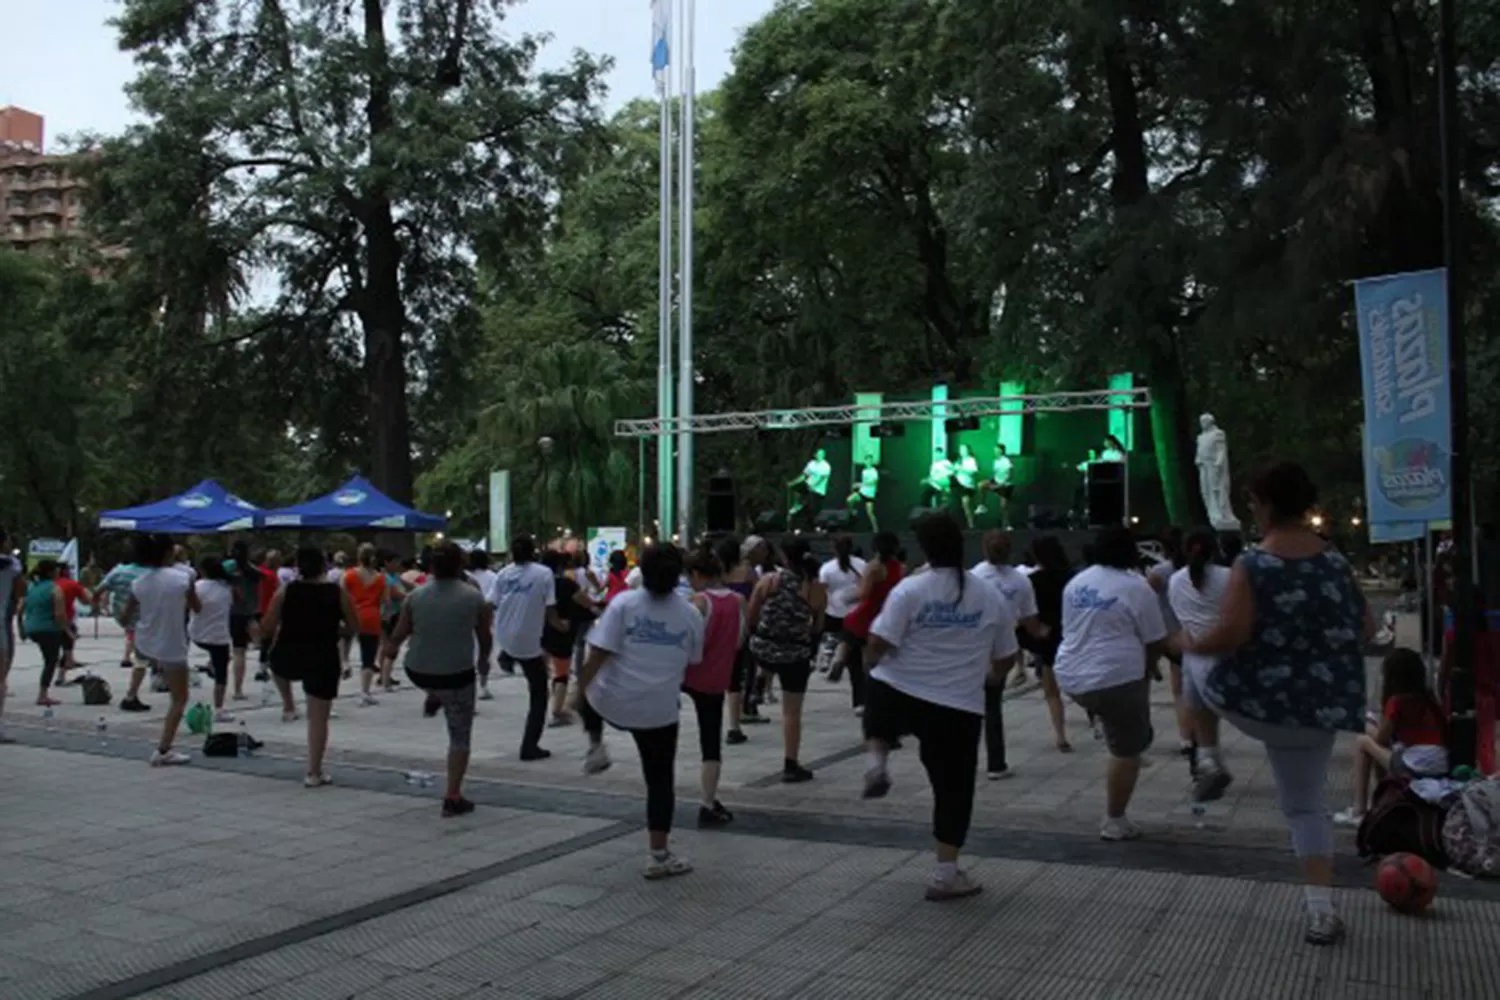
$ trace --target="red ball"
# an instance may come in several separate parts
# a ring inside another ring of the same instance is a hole
[[[1430,864],[1419,856],[1409,853],[1395,853],[1383,858],[1377,869],[1376,882],[1377,891],[1385,902],[1399,912],[1413,914],[1422,912],[1433,902],[1437,888],[1437,876]]]

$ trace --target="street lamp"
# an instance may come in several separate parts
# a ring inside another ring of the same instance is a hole
[[[540,521],[543,526],[542,537],[547,538],[547,530],[550,489],[548,476],[549,462],[555,443],[551,436],[543,435],[536,442],[541,461],[542,469],[541,486]]]

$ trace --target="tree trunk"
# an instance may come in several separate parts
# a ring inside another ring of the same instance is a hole
[[[1195,504],[1185,482],[1185,444],[1190,426],[1190,417],[1184,384],[1179,373],[1164,367],[1148,376],[1151,395],[1150,420],[1154,450],[1169,522],[1178,526],[1207,522],[1200,498]]]

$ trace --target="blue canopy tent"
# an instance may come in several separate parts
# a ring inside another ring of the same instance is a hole
[[[253,527],[253,518],[259,509],[231,493],[213,479],[206,479],[181,494],[144,505],[99,513],[99,528],[104,529],[175,534],[192,534],[247,530]]]
[[[342,530],[374,529],[402,531],[442,531],[446,525],[446,518],[411,509],[386,496],[363,477],[356,475],[334,491],[321,497],[281,509],[258,512],[254,519],[257,526],[268,528],[288,528]]]

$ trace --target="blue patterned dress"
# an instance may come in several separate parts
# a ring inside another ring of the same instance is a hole
[[[1344,557],[1329,549],[1308,558],[1280,558],[1260,549],[1249,549],[1241,556],[1253,593],[1254,616],[1250,641],[1219,663],[1207,678],[1208,698],[1216,707],[1252,720],[1284,727],[1363,731],[1367,704],[1363,647],[1365,600]]]

